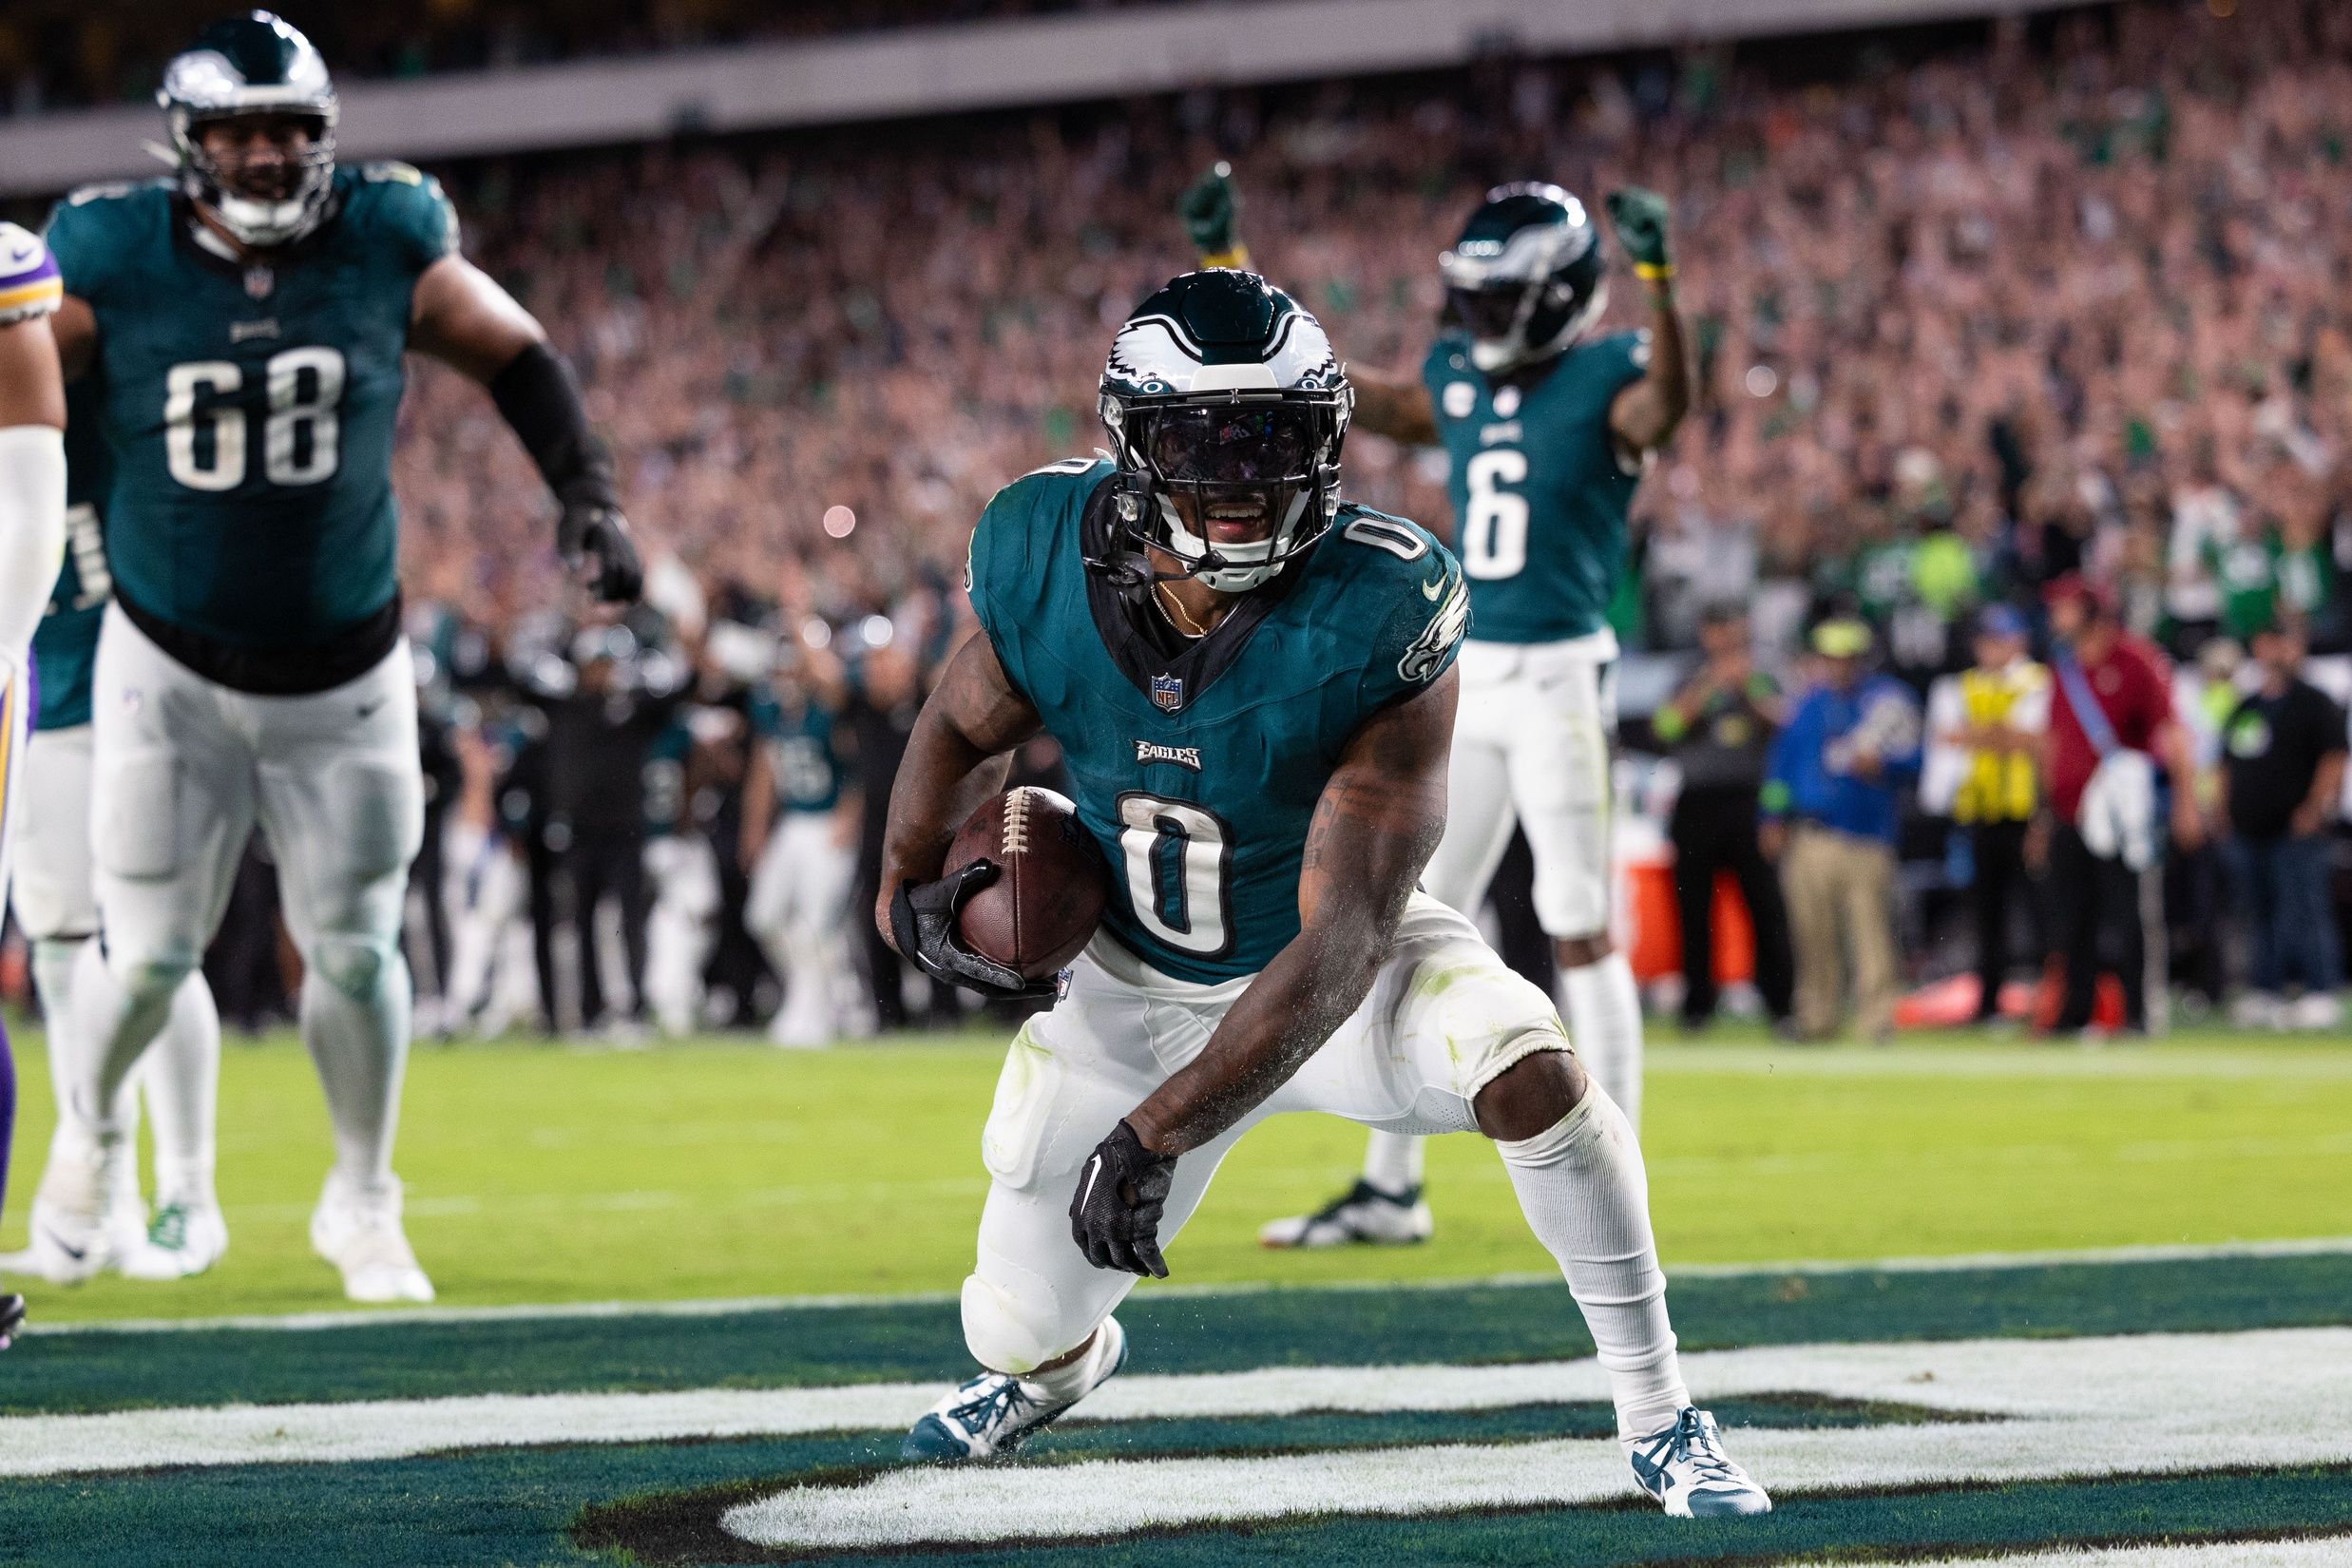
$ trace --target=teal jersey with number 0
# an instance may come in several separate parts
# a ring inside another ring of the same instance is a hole
[[[1062,751],[1081,820],[1105,854],[1114,889],[1104,927],[1159,972],[1205,985],[1256,974],[1297,934],[1300,868],[1313,809],[1350,739],[1378,709],[1425,688],[1453,662],[1469,612],[1458,563],[1432,536],[1411,523],[1345,505],[1329,536],[1266,586],[1245,597],[1207,637],[1186,644],[1082,562],[1106,543],[1113,466],[1076,459],[1031,474],[999,492],[973,535],[967,581],[975,611],[1011,682],[1035,707]]]
[[[435,182],[402,163],[372,163],[336,170],[332,216],[311,236],[258,263],[242,264],[212,251],[192,234],[189,209],[165,182],[85,189],[58,206],[48,232],[69,295],[86,301],[97,318],[96,383],[113,471],[102,505],[116,592],[147,616],[234,649],[282,649],[317,645],[386,608],[396,590],[396,523],[390,468],[415,281],[424,269],[457,249],[456,219]]]
[[[1455,543],[1469,586],[1473,640],[1512,644],[1564,641],[1600,631],[1625,566],[1628,511],[1640,475],[1622,465],[1609,425],[1610,407],[1620,390],[1647,373],[1650,336],[1646,332],[1615,335],[1578,344],[1530,374],[1491,378],[1473,365],[1466,338],[1444,335],[1432,345],[1423,372],[1441,438],[1450,459],[1449,491],[1456,521]]]
[[[100,626],[111,588],[99,509],[109,472],[97,392],[85,377],[67,386],[66,447],[67,463],[67,551],[49,602],[36,629],[32,648],[40,693],[33,727],[37,731],[76,727],[90,722],[91,681]]]

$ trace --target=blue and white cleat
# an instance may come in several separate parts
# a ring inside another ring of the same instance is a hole
[[[1716,1422],[1709,1412],[1685,1405],[1673,1426],[1625,1444],[1636,1482],[1672,1517],[1696,1518],[1754,1516],[1769,1513],[1772,1507],[1768,1494],[1724,1452]]]
[[[1079,1393],[1058,1403],[1041,1398],[1035,1385],[1005,1374],[987,1372],[964,1382],[917,1421],[903,1443],[902,1457],[937,1463],[953,1463],[1006,1456],[1038,1431],[1044,1429],[1124,1367],[1128,1349],[1125,1332],[1114,1318],[1105,1318],[1100,1329],[1110,1340],[1098,1359],[1103,1367]]]

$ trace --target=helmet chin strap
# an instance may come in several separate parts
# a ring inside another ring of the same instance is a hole
[[[1171,552],[1191,564],[1204,562],[1219,563],[1187,574],[1220,592],[1245,592],[1262,585],[1279,572],[1285,563],[1272,560],[1283,541],[1294,536],[1297,524],[1315,489],[1311,486],[1299,488],[1291,497],[1284,515],[1263,539],[1218,548],[1187,526],[1172,497],[1163,491],[1157,496],[1168,529]]]

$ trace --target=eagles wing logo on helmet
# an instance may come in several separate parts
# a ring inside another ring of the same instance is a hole
[[[1100,411],[1123,482],[1111,547],[1089,563],[1130,587],[1190,576],[1226,593],[1262,586],[1327,533],[1338,507],[1339,455],[1352,408],[1352,391],[1320,323],[1287,295],[1252,273],[1219,269],[1180,276],[1139,306],[1115,337],[1100,385]]]
[[[332,192],[339,103],[322,56],[302,33],[270,12],[257,11],[211,25],[168,64],[156,100],[164,112],[185,195],[203,205],[242,243],[261,247],[287,243],[312,232],[324,218]],[[263,172],[276,179],[273,189],[239,183],[249,171],[224,169],[203,144],[203,126],[225,120],[263,115],[287,116],[308,122],[309,145],[286,163]]]
[[[1493,373],[1549,357],[1565,350],[1591,329],[1606,306],[1607,286],[1597,231],[1579,200],[1556,184],[1530,182],[1497,187],[1472,214],[1455,246],[1439,258],[1450,313],[1471,336],[1471,358],[1481,371]]]

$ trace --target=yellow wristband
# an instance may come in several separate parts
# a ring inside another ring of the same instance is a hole
[[[1249,255],[1245,245],[1236,242],[1230,250],[1218,253],[1202,255],[1199,259],[1202,269],[1245,269],[1249,263]]]
[[[1674,269],[1672,263],[1654,263],[1635,262],[1634,267],[1636,277],[1645,281],[1661,281],[1671,279],[1674,275]]]

